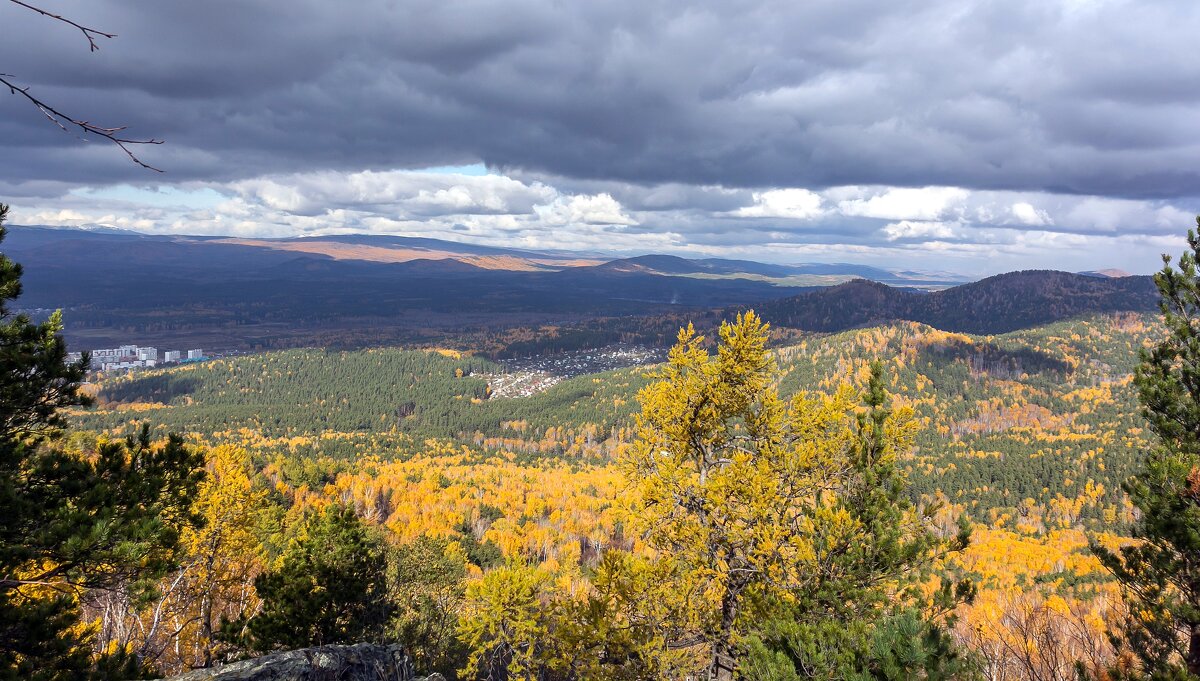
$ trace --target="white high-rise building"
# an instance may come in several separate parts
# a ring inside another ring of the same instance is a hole
[[[164,353],[163,360],[166,363],[175,362],[179,362],[181,357],[181,352],[177,350],[172,351],[167,351]]]
[[[204,355],[202,349],[192,349],[187,351],[187,357],[189,360],[196,359],[203,359]]]
[[[139,347],[137,351],[137,359],[141,361],[152,360],[157,360],[158,356],[158,352],[156,348],[152,347]]]

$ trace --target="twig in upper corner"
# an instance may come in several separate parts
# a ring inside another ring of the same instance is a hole
[[[80,30],[88,41],[91,51],[99,50],[99,46],[96,41],[96,37],[115,38],[117,34],[112,34],[88,27],[84,26],[62,16],[50,12],[29,4],[20,0],[9,0],[13,3],[26,8],[44,16],[67,24]]]
[[[102,127],[85,120],[76,119],[66,115],[31,94],[28,87],[20,87],[5,78],[13,76],[7,74],[0,74],[0,83],[9,88],[11,93],[23,95],[50,120],[64,131],[69,132],[68,125],[77,127],[84,132],[102,137],[114,143],[134,162],[144,168],[157,172],[163,171],[142,161],[127,145],[152,145],[163,144],[162,140],[152,139],[135,139],[123,137],[119,134],[127,127]]]

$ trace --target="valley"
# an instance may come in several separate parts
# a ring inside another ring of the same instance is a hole
[[[0,530],[0,681],[1200,681],[1200,104],[1194,47],[1200,3],[1055,0],[1036,2],[493,2],[155,2],[0,0]]]
[[[534,376],[563,367],[608,368],[604,363],[581,365],[587,357],[641,361],[662,356],[631,347],[612,354],[573,353],[500,363],[456,351],[376,348],[353,351],[288,350],[100,379],[95,388],[99,406],[71,416],[78,431],[119,436],[148,421],[156,432],[176,431],[207,447],[235,447],[249,453],[258,483],[276,491],[289,514],[331,502],[348,504],[404,544],[426,536],[459,537],[466,522],[469,541],[493,544],[504,558],[524,560],[552,579],[577,582],[589,574],[605,547],[631,547],[621,528],[622,474],[617,462],[634,441],[639,392],[660,369],[638,366],[556,377],[553,383],[527,393],[495,382],[497,376]],[[841,383],[859,384],[871,360],[881,360],[896,407],[913,409],[918,428],[913,448],[901,461],[913,504],[935,510],[934,525],[949,533],[961,515],[976,525],[970,548],[951,559],[981,590],[975,605],[962,609],[958,638],[976,648],[1011,644],[1028,632],[1024,618],[1041,618],[1068,643],[1104,636],[1104,620],[1120,607],[1116,586],[1086,549],[1089,536],[1117,542],[1136,513],[1120,488],[1152,442],[1138,413],[1131,378],[1138,351],[1160,333],[1155,315],[1128,312],[1096,315],[998,335],[968,335],[908,322],[795,339],[782,331],[773,352],[781,395],[832,391]],[[1014,669],[1030,664],[997,652],[996,666]],[[1105,663],[1114,653],[1100,646],[1093,663]],[[1046,611],[1046,603],[1064,603],[1063,609]]]
[[[607,260],[586,255],[460,248],[441,242],[365,237],[270,241],[145,237],[32,229],[15,232],[18,252],[31,259],[87,247],[88,258],[65,262],[95,285],[70,288],[63,267],[31,278],[27,305],[67,307],[66,339],[73,346],[111,337],[165,339],[231,350],[223,356],[167,366],[93,372],[84,389],[95,405],[68,410],[72,449],[85,451],[144,432],[153,441],[178,433],[219,468],[228,456],[273,527],[296,528],[326,508],[348,507],[392,547],[444,545],[469,592],[519,566],[548,586],[538,602],[571,603],[571,593],[591,593],[608,554],[646,560],[655,554],[629,528],[632,478],[627,466],[643,440],[649,393],[684,355],[667,354],[689,324],[698,330],[694,352],[714,352],[722,323],[755,311],[768,321],[770,388],[795,409],[866,389],[877,366],[891,409],[912,419],[911,437],[894,463],[908,504],[937,542],[952,542],[962,522],[973,526],[970,542],[939,557],[939,575],[968,580],[978,592],[944,621],[955,641],[994,667],[997,678],[1013,679],[1055,663],[1016,655],[1022,636],[1046,636],[1071,647],[1102,639],[1124,605],[1117,586],[1089,545],[1122,546],[1139,516],[1123,487],[1154,443],[1139,408],[1132,377],[1141,351],[1163,336],[1153,281],[1117,273],[1014,272],[967,283],[847,265],[780,266],[744,261],[656,256]],[[272,556],[278,531],[247,520],[257,534],[244,540],[254,555]],[[1113,646],[1093,645],[1084,662],[1097,669],[1119,655]],[[146,284],[170,270],[170,286]],[[469,617],[450,605],[441,617]],[[155,264],[137,264],[141,248]]]
[[[337,471],[367,457],[373,460],[413,456],[430,436],[468,447],[480,457],[506,453],[604,463],[631,440],[638,393],[655,368],[610,368],[616,363],[641,363],[663,355],[641,347],[498,362],[458,352],[378,348],[359,351],[297,350],[259,354],[102,379],[95,385],[99,408],[75,416],[80,429],[118,434],[147,419],[157,430],[185,432],[204,442],[248,446],[260,461],[281,464],[295,456]],[[1146,446],[1130,382],[1138,350],[1156,333],[1153,316],[1125,313],[1094,316],[993,337],[950,333],[912,322],[811,337],[773,350],[780,369],[779,389],[785,397],[804,391],[828,391],[841,382],[857,382],[868,362],[879,358],[887,364],[889,387],[898,404],[912,406],[923,425],[906,465],[914,499],[942,497],[983,523],[1012,522],[1017,517],[1040,528],[1102,527],[1101,519],[1127,515],[1120,487]],[[527,389],[532,381],[545,381],[537,390]]]
[[[806,332],[832,332],[905,319],[956,332],[1003,333],[1094,313],[1155,310],[1157,297],[1149,277],[1038,271],[1016,272],[967,283],[957,275],[883,269],[849,264],[776,265],[742,260],[692,259],[661,255],[611,259],[586,253],[521,251],[426,239],[358,235],[272,240],[148,236],[125,232],[14,227],[5,243],[5,250],[28,265],[21,305],[27,310],[66,310],[65,336],[74,350],[134,343],[141,345],[203,347],[231,353],[309,347],[349,349],[379,346],[446,347],[501,359],[630,344],[663,349],[673,341],[677,329],[691,319],[717,320],[753,305],[778,328]]]

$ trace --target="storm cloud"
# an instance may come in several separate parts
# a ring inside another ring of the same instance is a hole
[[[92,55],[77,30],[0,2],[0,71],[72,115],[168,143],[137,151],[167,174],[151,177],[100,139],[85,143],[62,133],[19,97],[0,95],[0,195],[42,217],[57,209],[163,230],[224,228],[275,234],[351,229],[537,241],[606,242],[628,249],[739,252],[783,243],[786,257],[825,257],[826,251],[888,259],[920,246],[939,258],[974,257],[1007,248],[1015,261],[1092,235],[1091,255],[1155,251],[1187,228],[1200,194],[1200,62],[1193,54],[1200,4],[1183,0],[983,0],[788,2],[745,0],[710,2],[404,1],[219,0],[204,3],[69,1],[51,7],[83,24],[120,34]],[[224,196],[222,204],[164,213],[161,207],[86,204],[78,190],[123,184],[201,188]],[[486,166],[489,179],[417,172],[413,168]]]

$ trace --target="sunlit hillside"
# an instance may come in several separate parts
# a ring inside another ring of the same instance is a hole
[[[923,425],[908,465],[914,495],[945,495],[980,520],[1016,519],[1046,527],[1071,527],[1121,515],[1120,483],[1129,475],[1135,454],[1147,446],[1129,382],[1138,351],[1153,329],[1150,316],[1097,316],[994,337],[953,334],[910,323],[817,337],[776,350],[783,394],[827,390],[845,380],[859,380],[871,358],[886,359],[890,386],[898,403],[913,405]],[[100,407],[75,418],[82,429],[118,431],[146,419],[158,428],[189,432],[204,440],[250,444],[264,460],[334,460],[340,469],[365,456],[386,460],[412,456],[428,437],[457,441],[478,452],[510,452],[525,459],[544,457],[601,463],[630,438],[637,391],[647,382],[640,367],[572,378],[528,398],[490,398],[489,377],[501,371],[500,365],[479,358],[426,351],[378,349],[350,352],[303,350],[269,353],[105,379],[99,385]]]

